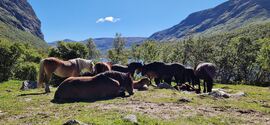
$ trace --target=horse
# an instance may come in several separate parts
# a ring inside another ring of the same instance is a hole
[[[133,95],[133,85],[132,79],[129,73],[124,73],[108,71],[107,72],[101,73],[95,76],[91,77],[70,77],[63,81],[57,89],[54,96],[53,102],[67,102],[82,101],[86,101],[99,99],[106,98],[111,98],[120,96],[124,96],[126,90],[130,94],[128,95]]]
[[[194,71],[196,78],[195,82],[199,85],[199,91],[201,90],[200,85],[200,79],[204,80],[203,81],[204,88],[203,92],[206,93],[206,91],[209,92],[212,92],[213,82],[213,78],[215,77],[216,73],[216,66],[212,63],[202,63],[198,64],[195,68],[195,73]],[[207,90],[206,90],[206,86],[207,86]]]
[[[134,79],[134,74],[137,69],[137,73],[141,72],[142,67],[143,67],[142,63],[136,62],[132,62],[126,66],[118,64],[116,64],[112,65],[112,69],[113,71],[117,71],[125,73],[131,73],[131,75]]]
[[[166,64],[162,62],[155,62],[147,64],[142,67],[142,74],[143,76],[147,76],[148,78],[153,79],[153,77],[156,84],[157,85],[163,80],[167,83],[171,85],[172,79],[174,76],[176,83],[180,84],[184,83],[184,69],[185,69],[183,65],[182,64],[174,63],[170,64]]]
[[[92,60],[87,60],[80,58],[73,59],[66,61],[61,60],[53,57],[49,57],[42,60],[41,60],[40,64],[39,79],[38,84],[39,88],[40,86],[44,87],[44,82],[45,84],[45,92],[48,93],[50,92],[49,86],[49,82],[51,78],[53,73],[58,76],[65,78],[63,77],[79,76],[81,71],[84,69],[86,69],[90,71],[93,71],[93,64]]]
[[[99,62],[95,64],[93,68],[95,70],[92,72],[85,72],[79,76],[94,76],[100,73],[106,72],[107,71],[111,71],[111,66],[113,65],[109,62]]]
[[[136,89],[140,91],[144,90],[148,90],[148,86],[150,85],[150,79],[145,77],[146,78],[143,78],[137,81],[133,81],[133,85],[134,89]]]
[[[185,67],[185,68],[184,74],[185,82],[187,82],[191,85],[192,84],[193,89],[195,85],[196,76],[195,75],[194,69],[190,67]]]

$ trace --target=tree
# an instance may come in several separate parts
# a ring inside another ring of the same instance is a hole
[[[126,64],[128,61],[128,52],[125,48],[125,43],[126,43],[124,39],[120,36],[122,35],[118,33],[117,32],[115,38],[113,42],[113,47],[112,49],[108,51],[108,55],[107,55],[111,62],[114,63]]]
[[[100,55],[100,51],[96,49],[96,46],[93,40],[90,38],[89,40],[88,38],[86,45],[88,49],[88,59],[95,59],[99,57]]]
[[[88,52],[87,51],[87,47],[83,43],[75,42],[65,43],[67,42],[61,42],[61,41],[57,43],[57,47],[55,48],[51,48],[49,54],[50,57],[56,57],[61,58],[65,60],[67,60],[77,58],[86,58]]]

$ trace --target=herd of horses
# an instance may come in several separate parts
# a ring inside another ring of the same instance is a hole
[[[45,88],[45,92],[48,93],[50,92],[49,83],[53,73],[54,74],[60,77],[66,78],[58,87],[55,93],[53,100],[58,102],[67,101],[72,101],[89,100],[103,98],[108,98],[120,96],[125,96],[125,92],[128,92],[129,95],[133,95],[134,93],[133,89],[143,90],[147,90],[149,85],[154,85],[150,82],[154,79],[156,86],[164,82],[170,85],[174,81],[177,87],[187,82],[192,85],[193,89],[197,84],[198,86],[196,92],[201,93],[200,80],[203,80],[204,89],[203,92],[211,92],[213,85],[213,79],[216,73],[216,68],[214,64],[210,63],[201,63],[197,65],[194,69],[190,68],[178,63],[171,63],[155,62],[144,64],[137,62],[132,62],[125,66],[117,64],[113,64],[109,62],[99,62],[95,64],[90,60],[78,58],[66,61],[61,60],[53,57],[48,58],[44,59],[40,62],[40,68],[38,85]],[[137,74],[142,73],[140,74],[144,77],[137,81],[133,81],[135,72]],[[85,69],[87,72],[82,73]]]

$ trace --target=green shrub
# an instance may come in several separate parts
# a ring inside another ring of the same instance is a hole
[[[29,62],[25,62],[27,63],[22,63],[17,66],[16,67],[14,70],[14,77],[17,79],[23,80],[36,81],[37,79],[38,72],[37,68],[37,64]]]
[[[17,44],[12,44],[8,41],[5,41],[1,40],[0,43],[0,82],[7,81],[12,75],[12,69],[15,65],[17,61],[20,56],[20,52]]]

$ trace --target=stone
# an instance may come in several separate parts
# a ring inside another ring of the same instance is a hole
[[[181,98],[177,101],[179,102],[186,103],[191,102],[191,99],[184,97],[182,98]]]
[[[20,90],[24,90],[35,89],[37,88],[37,82],[31,81],[25,81],[21,83],[23,84],[22,85],[20,89]]]
[[[160,89],[174,89],[172,86],[166,83],[161,83],[156,86]]]
[[[65,123],[62,125],[88,125],[86,124],[76,120],[70,120]]]
[[[134,124],[138,124],[137,116],[133,114],[130,114],[126,116],[122,119],[125,121],[126,121],[130,122]]]

